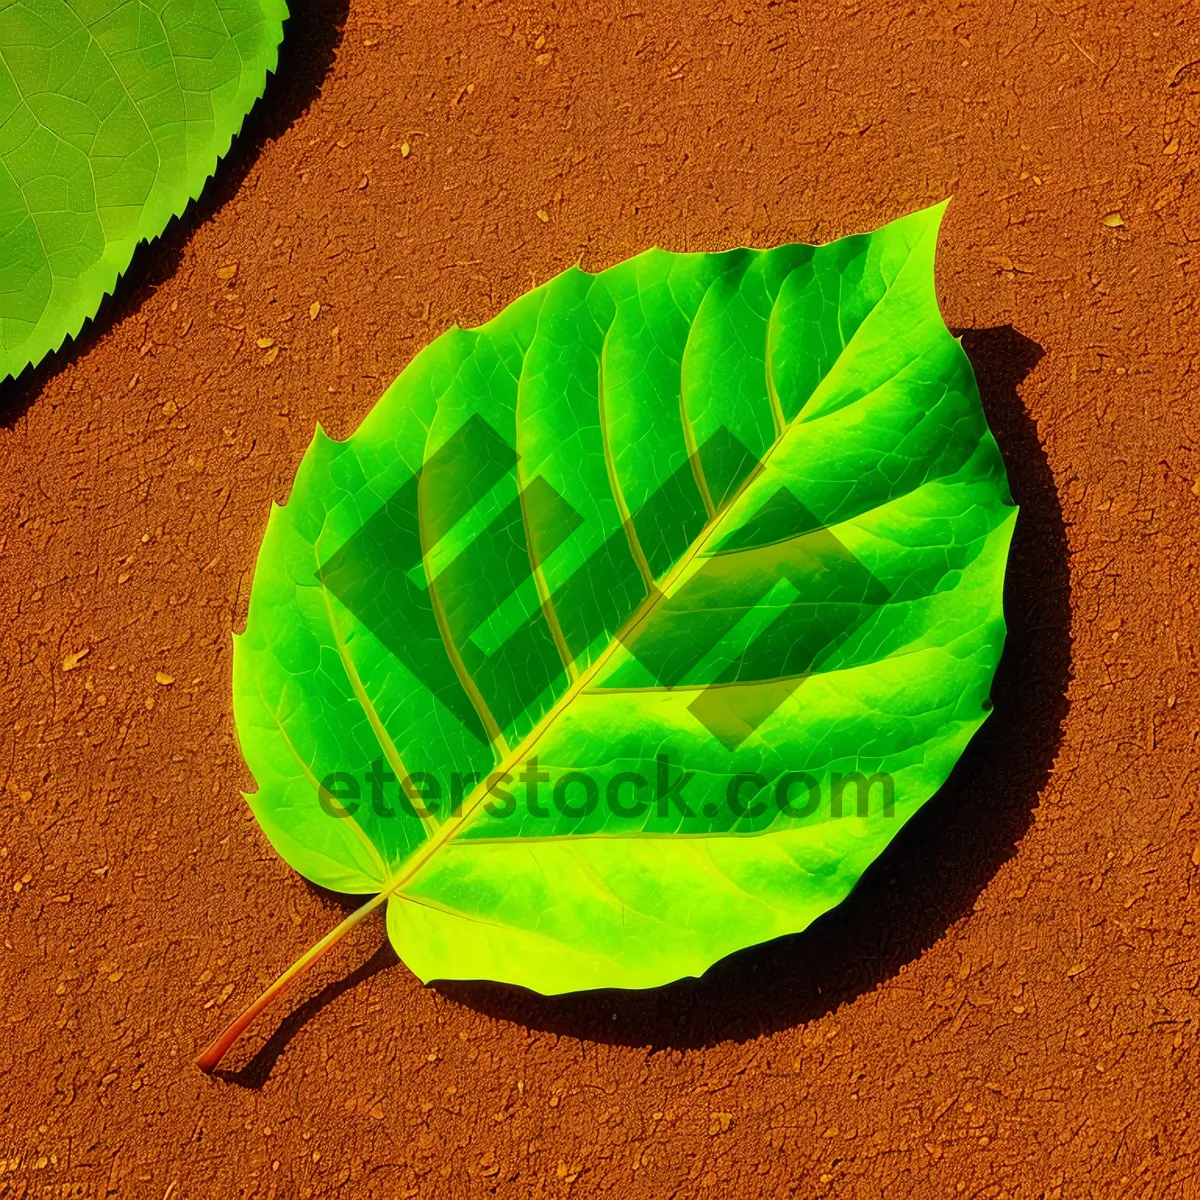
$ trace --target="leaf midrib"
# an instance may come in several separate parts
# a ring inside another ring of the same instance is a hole
[[[622,644],[630,638],[637,627],[651,615],[657,605],[703,549],[735,502],[757,479],[787,435],[789,424],[776,438],[760,461],[757,468],[749,473],[723,507],[710,518],[684,554],[666,573],[661,584],[649,589],[647,597],[614,635],[600,655],[569,687],[533,728],[494,768],[488,778],[504,775],[530,754],[555,720],[566,711]],[[464,802],[461,814],[441,825],[429,841],[423,844],[390,879],[383,890],[385,894],[403,894],[402,888],[414,879],[428,862],[470,822],[489,793],[488,779],[484,779]],[[610,461],[607,440],[605,440],[606,464]]]
[[[472,820],[490,793],[489,780],[501,777],[530,755],[547,730],[568,708],[639,625],[650,617],[657,605],[706,546],[728,512],[765,469],[793,426],[799,424],[815,388],[792,420],[781,427],[771,445],[724,505],[711,516],[689,547],[658,584],[648,588],[648,595],[587,669],[580,674],[523,739],[503,756],[486,778],[468,796],[459,815],[440,825],[428,840],[416,849],[387,882],[379,894],[408,896],[402,890]],[[598,404],[606,467],[627,533],[631,535],[631,550],[637,539],[616,475],[604,417],[604,354],[612,326],[607,329],[599,358],[598,377]],[[842,347],[821,382],[829,378],[864,325],[907,268],[916,247],[910,245],[907,259],[878,300],[863,316],[848,342],[842,337]],[[767,352],[764,363],[770,396],[774,387],[769,350],[771,322],[778,304],[777,290],[766,332]],[[839,295],[839,336],[841,332],[841,307]]]

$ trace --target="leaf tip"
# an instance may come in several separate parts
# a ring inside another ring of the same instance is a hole
[[[927,207],[922,211],[922,215],[928,218],[934,230],[939,228],[946,211],[954,196],[948,196],[943,199]]]

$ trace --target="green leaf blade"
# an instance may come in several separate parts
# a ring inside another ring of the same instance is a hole
[[[702,970],[732,950],[802,928],[841,899],[908,818],[935,792],[990,709],[989,690],[1005,637],[1001,587],[1015,518],[1002,459],[984,419],[970,363],[939,317],[932,279],[940,206],[838,244],[704,255],[645,254],[593,277],[574,268],[524,297],[477,331],[452,330],[416,358],[347,443],[313,442],[285,510],[291,549],[265,539],[235,673],[238,732],[260,789],[252,803],[280,852],[307,875],[341,857],[363,876],[384,869],[390,937],[422,979],[491,977],[549,993],[598,986],[647,987]],[[329,817],[314,800],[312,779],[358,777],[379,755],[433,781],[440,807],[422,823],[386,817],[360,787],[356,820]],[[407,515],[376,532],[393,507]]]
[[[0,289],[0,379],[17,375],[74,336],[127,268],[138,243],[154,237],[199,194],[274,70],[287,9],[284,0],[125,0],[113,5],[94,0],[4,0],[0,5]]]

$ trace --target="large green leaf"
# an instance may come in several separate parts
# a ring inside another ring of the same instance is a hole
[[[198,195],[273,71],[287,10],[284,0],[0,0],[0,380],[19,373],[76,334],[129,264],[138,242],[154,237]]]
[[[841,900],[902,824],[940,785],[989,710],[989,688],[1004,638],[1001,589],[1015,511],[967,357],[938,314],[932,269],[942,205],[826,246],[691,255],[652,250],[597,275],[569,269],[476,330],[450,329],[415,358],[345,443],[317,431],[285,506],[273,510],[257,564],[246,630],[235,645],[235,714],[243,751],[260,790],[246,798],[274,847],[307,878],[338,891],[388,893],[388,931],[400,955],[422,979],[489,977],[550,993],[601,986],[647,987],[700,971],[735,949],[800,929]]]

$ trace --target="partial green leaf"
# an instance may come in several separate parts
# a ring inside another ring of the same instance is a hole
[[[287,7],[283,0],[0,0],[0,380],[16,375],[76,334],[128,266],[138,242],[157,236],[200,192],[274,70]]]
[[[345,443],[317,431],[285,506],[273,509],[256,567],[246,631],[235,643],[234,696],[238,736],[259,790],[246,798],[273,846],[308,879],[336,890],[387,895],[388,930],[399,954],[421,978],[491,978],[551,993],[604,986],[647,987],[698,972],[738,948],[799,930],[841,900],[902,825],[939,787],[990,708],[989,689],[1004,639],[1001,586],[1016,512],[967,357],[940,317],[933,284],[939,206],[834,244],[682,255],[654,249],[594,276],[572,267],[475,330],[450,329],[415,358]]]

